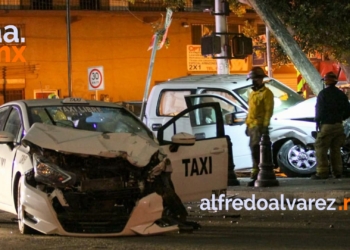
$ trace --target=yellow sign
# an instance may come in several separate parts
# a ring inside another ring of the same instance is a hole
[[[201,45],[187,45],[187,70],[190,71],[217,71],[217,64],[216,60],[211,58],[212,57],[205,57],[201,55]]]
[[[187,45],[187,70],[189,71],[200,72],[217,72],[217,60],[212,58],[213,57],[204,57],[201,53],[201,45]],[[244,71],[248,71],[248,59],[232,59],[230,60],[229,61],[230,67],[230,71],[236,71],[234,72]]]

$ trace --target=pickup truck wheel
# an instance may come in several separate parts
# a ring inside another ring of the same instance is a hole
[[[277,159],[278,164],[282,172],[289,177],[307,177],[316,172],[316,161],[315,150],[307,149],[303,144],[299,143],[295,143],[291,140],[284,143],[278,152]]]

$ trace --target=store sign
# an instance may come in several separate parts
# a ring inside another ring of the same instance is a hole
[[[199,45],[187,45],[187,70],[190,71],[216,71],[217,69],[217,64],[216,60],[211,58],[212,57],[204,57],[201,53],[201,46]]]
[[[23,37],[19,37],[19,28],[14,25],[8,25],[3,28],[0,29],[0,58],[1,62],[26,62],[25,57],[24,59],[23,53],[26,47],[25,45],[21,45],[25,43],[25,38]]]
[[[217,60],[212,58],[211,56],[207,57],[204,57],[201,53],[201,45],[187,45],[187,71],[199,72],[203,71],[208,72],[217,72]],[[231,59],[233,60],[229,60],[229,66],[230,72],[244,72],[248,71],[248,59]]]

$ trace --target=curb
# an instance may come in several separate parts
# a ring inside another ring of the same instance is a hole
[[[323,198],[324,199],[336,199],[337,204],[342,204],[345,198],[350,198],[350,179],[346,178],[342,179],[313,180],[306,178],[276,178],[279,182],[279,186],[271,187],[247,187],[246,184],[251,180],[248,178],[239,178],[240,186],[232,186],[227,188],[227,197],[247,198],[251,198],[254,193],[256,199],[262,198],[267,199],[280,199],[282,194],[285,199],[297,199],[301,198],[306,200]]]

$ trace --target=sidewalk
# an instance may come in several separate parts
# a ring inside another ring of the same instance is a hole
[[[338,202],[342,202],[344,198],[350,198],[350,178],[333,179],[333,178],[322,180],[312,180],[308,178],[291,178],[277,177],[279,184],[279,186],[271,187],[247,187],[246,185],[250,180],[250,178],[244,177],[245,178],[237,177],[240,182],[240,186],[230,186],[227,190],[227,195],[243,198],[250,198],[254,193],[256,198],[266,198],[264,199],[279,198],[283,194],[285,198],[294,199],[302,198],[307,199],[313,199],[321,198],[325,199],[330,198],[336,198]]]

